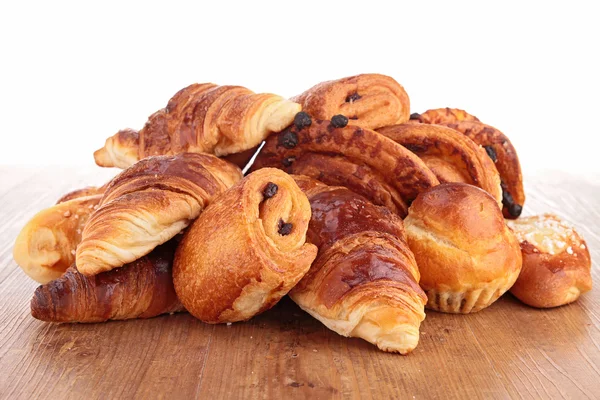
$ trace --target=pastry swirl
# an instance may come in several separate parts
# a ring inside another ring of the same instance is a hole
[[[409,118],[410,102],[407,94],[403,87],[391,77],[379,74],[362,74],[335,80],[320,83],[290,100],[301,104],[303,111],[307,112],[312,118],[327,120],[331,119],[334,115],[341,114],[349,118],[349,123],[360,127],[372,129],[394,124],[405,123]]]
[[[245,320],[272,307],[302,278],[315,258],[317,250],[314,245],[305,243],[310,214],[310,206],[306,197],[290,176],[277,169],[266,168],[250,174],[215,199],[186,232],[176,254],[173,273],[176,292],[187,310],[196,317],[207,323],[219,323]]]

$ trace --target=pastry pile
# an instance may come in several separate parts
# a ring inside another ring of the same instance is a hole
[[[57,204],[39,212],[22,229],[13,248],[14,259],[29,276],[40,283],[31,302],[32,316],[48,322],[98,322],[151,317],[185,310],[205,323],[229,323],[247,320],[272,307],[287,294],[298,306],[340,335],[362,338],[385,351],[407,354],[417,346],[425,308],[448,313],[472,313],[486,308],[509,290],[521,301],[533,307],[557,307],[574,301],[591,288],[591,259],[584,239],[569,225],[552,214],[519,219],[525,200],[519,157],[507,136],[463,110],[444,108],[411,114],[409,98],[403,87],[390,76],[365,74],[318,84],[290,100],[271,94],[256,94],[243,87],[196,83],[178,92],[164,108],[151,115],[142,130],[124,129],[107,139],[105,145],[93,154],[98,165],[125,169],[104,186],[79,189],[63,196]]]

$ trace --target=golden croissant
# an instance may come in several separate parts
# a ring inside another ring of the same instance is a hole
[[[142,158],[155,155],[172,155],[184,152],[209,153],[221,156],[244,151],[255,147],[271,133],[280,131],[291,123],[295,115],[302,107],[298,104],[273,94],[256,94],[242,86],[220,86],[211,83],[193,84],[181,90],[172,97],[165,108],[158,111],[151,115],[145,125],[139,132],[131,129],[122,130],[107,139],[104,147],[93,153],[98,166],[126,168]]]

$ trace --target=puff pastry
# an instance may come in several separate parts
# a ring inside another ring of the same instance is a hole
[[[102,195],[92,195],[65,200],[38,213],[22,228],[15,242],[13,249],[13,258],[26,274],[36,281],[43,284],[60,277],[75,261],[75,250],[81,239],[82,231],[89,218],[101,200]]]
[[[307,274],[290,293],[290,297],[303,309],[334,331],[345,336],[358,337],[376,345],[382,350],[406,354],[417,346],[419,338],[419,326],[424,317],[425,294],[419,286],[419,272],[414,258],[406,243],[406,237],[401,219],[385,208],[373,205],[365,198],[341,187],[328,187],[310,178],[298,176],[294,178],[310,199],[312,215],[308,231],[308,241],[320,247],[318,256]]]
[[[214,200],[187,231],[176,253],[173,274],[176,293],[187,310],[194,316],[207,323],[221,323],[245,320],[272,307],[304,276],[318,252],[314,245],[306,243],[306,233],[311,214],[308,200],[290,176],[277,169],[266,168],[249,175]]]
[[[452,129],[444,126],[422,124],[418,125],[408,124],[401,124],[380,128],[378,132],[402,145],[420,157],[433,172],[441,183],[452,182],[461,182],[471,184],[479,187],[491,194],[502,207],[502,191],[498,172],[493,162],[482,147],[474,143],[471,139]]]
[[[525,200],[521,168],[516,151],[508,137],[497,129],[481,122],[475,117],[462,110],[445,108],[429,110],[422,114],[413,114],[412,122],[418,122],[440,124],[447,126],[460,132],[468,137],[476,143],[484,147],[489,156],[493,161],[500,175],[503,198],[503,213],[506,218],[514,219],[520,216]]]
[[[172,155],[184,152],[201,152],[214,154],[218,156],[241,152],[256,146],[270,133],[280,131],[291,123],[295,115],[301,108],[299,104],[273,94],[256,94],[248,89],[238,86],[220,86],[210,83],[193,84],[181,90],[172,97],[165,108],[151,115],[143,128],[138,132],[131,129],[122,130],[106,140],[105,146],[94,153],[95,162],[100,166],[126,168],[142,158],[155,155]]]
[[[301,94],[291,99],[291,100],[301,104],[304,111],[314,118],[327,120],[331,119],[334,115],[341,114],[349,118],[349,123],[365,128],[374,129],[389,125],[403,123],[409,120],[410,106],[409,98],[403,87],[391,77],[379,74],[363,74],[320,83]]]
[[[329,185],[344,186],[355,192],[364,196],[376,205],[382,205],[402,216],[406,215],[408,205],[417,195],[421,191],[439,183],[437,178],[421,159],[402,146],[374,131],[356,126],[346,126],[344,116],[335,116],[331,121],[305,120],[300,124],[295,124],[281,132],[269,137],[254,162],[252,170],[268,167],[280,168],[289,173],[309,176]]]
[[[76,251],[76,261],[78,269],[82,274],[89,276],[118,267],[131,262],[147,254],[158,245],[166,242],[189,225],[209,203],[212,197],[224,191],[242,178],[239,168],[212,155],[191,153],[182,153],[175,156],[158,156],[146,158],[125,170],[110,182],[98,208],[91,216],[82,233],[82,240]]]
[[[172,241],[158,247],[149,254],[120,268],[90,277],[83,275],[73,266],[61,277],[37,288],[31,301],[31,313],[34,318],[50,322],[101,322],[109,320],[121,320],[137,318],[150,318],[161,314],[177,312],[184,310],[175,293],[172,281],[172,261],[176,243]]]
[[[517,280],[511,289],[511,293],[526,304],[535,307],[544,308],[560,306],[576,301],[582,294],[592,289],[591,264],[591,258],[585,241],[575,230],[572,226],[553,214],[541,215],[522,218],[515,221],[509,221],[508,225],[515,234],[520,243],[523,259],[523,268]]]
[[[404,221],[409,245],[415,256],[421,275],[420,285],[426,292],[428,299],[427,308],[450,313],[468,313],[478,311],[492,304],[513,285],[521,270],[522,259],[518,241],[506,224],[496,201],[486,192],[474,186],[462,183],[444,183],[421,193],[411,205],[408,216]]]

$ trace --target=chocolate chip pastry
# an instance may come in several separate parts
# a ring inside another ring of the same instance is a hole
[[[303,111],[295,117],[295,123],[280,133],[270,136],[255,160],[252,170],[268,167],[280,168],[289,173],[309,176],[329,185],[346,187],[355,192],[364,196],[376,205],[383,205],[401,216],[405,216],[409,205],[419,192],[439,183],[435,175],[419,157],[392,140],[374,131],[356,126],[348,125],[348,119],[341,115],[336,115],[330,120],[313,120]]]
[[[177,250],[174,264],[173,275],[176,293],[188,311],[197,318],[208,323],[220,323],[246,320],[276,304],[307,272],[317,253],[317,247],[306,242],[306,233],[311,215],[310,204],[290,175],[276,169],[266,168],[250,174],[215,199],[186,232]]]
[[[430,123],[444,125],[456,130],[467,136],[476,143],[484,147],[489,156],[495,164],[501,179],[503,211],[505,218],[514,219],[520,217],[525,200],[521,168],[516,151],[509,139],[497,129],[481,122],[474,116],[462,110],[446,108],[429,110],[421,114],[415,113],[411,115],[411,122],[416,123]]]
[[[124,129],[107,139],[104,147],[94,153],[95,161],[99,166],[125,168],[148,156],[161,155],[171,155],[187,152],[203,152],[221,156],[245,151],[258,145],[270,133],[280,131],[291,123],[294,116],[301,109],[299,104],[273,94],[256,94],[242,86],[220,86],[210,83],[191,85],[181,90],[170,99],[166,107],[152,114],[145,125],[139,132],[131,129]]]
[[[334,331],[344,336],[359,337],[386,351],[406,354],[417,346],[419,339],[419,326],[424,317],[425,294],[419,286],[419,270],[412,254],[408,247],[402,221],[399,217],[385,208],[373,205],[365,198],[342,187],[329,187],[307,177],[295,176],[296,181],[309,198],[312,214],[306,239],[320,248],[318,255],[309,271],[290,293],[290,297],[303,309]]]
[[[377,129],[378,132],[402,145],[420,157],[433,172],[441,183],[454,182],[462,182],[477,186],[491,194],[502,208],[502,191],[498,172],[493,162],[483,148],[464,135],[450,128],[438,125],[418,124],[401,124]]]
[[[290,100],[301,104],[303,110],[315,119],[330,120],[336,115],[340,114],[345,116],[349,119],[349,123],[364,128],[374,129],[389,125],[403,123],[409,120],[410,100],[403,87],[391,77],[379,74],[362,74],[335,80],[320,83]]]

